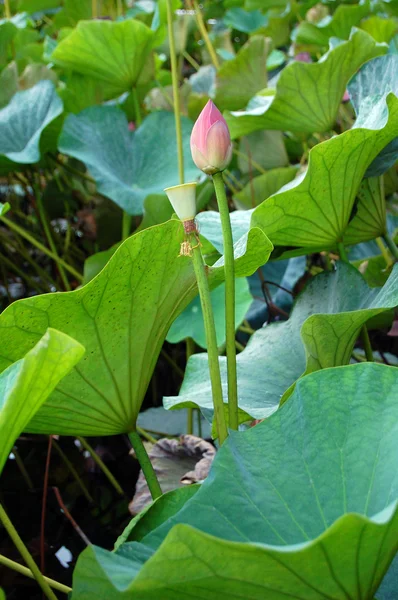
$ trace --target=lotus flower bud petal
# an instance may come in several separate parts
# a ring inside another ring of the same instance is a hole
[[[193,160],[198,168],[208,174],[212,174],[224,170],[230,162],[232,155],[232,145],[227,123],[220,112],[210,99],[197,119],[191,134],[191,151]]]
[[[191,220],[195,218],[196,214],[196,181],[167,188],[164,190],[176,214],[181,221]]]

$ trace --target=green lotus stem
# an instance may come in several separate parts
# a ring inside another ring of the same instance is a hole
[[[136,426],[136,429],[140,436],[141,436],[151,443],[154,444],[156,444],[158,440],[151,435],[144,429],[138,426]]]
[[[178,72],[173,23],[172,0],[166,0],[167,12],[168,31],[171,67],[173,94],[173,102],[175,121],[177,148],[179,179],[180,184],[184,184],[184,164],[183,147],[181,125],[180,103],[178,77]]]
[[[379,237],[375,240],[379,248],[386,263],[387,268],[391,267],[392,261],[388,252],[385,246],[381,237]]]
[[[341,260],[346,263],[349,264],[350,264],[345,248],[342,242],[338,242],[337,245],[338,252]]]
[[[212,392],[216,427],[220,445],[224,442],[228,434],[225,417],[218,351],[214,317],[211,301],[210,291],[207,276],[206,269],[200,247],[196,238],[195,234],[191,234],[192,257],[200,298],[205,329],[208,355],[208,361]]]
[[[123,211],[122,228],[122,239],[123,241],[129,237],[131,232],[132,215],[129,214],[125,211]]]
[[[10,6],[10,0],[4,0],[5,15],[6,19],[11,19],[12,16]]]
[[[383,238],[393,257],[394,257],[394,261],[397,262],[398,260],[398,249],[394,241],[388,233],[387,231],[383,236]]]
[[[222,172],[218,172],[213,175],[213,180],[220,214],[223,237],[224,253],[225,285],[226,340],[227,369],[228,387],[229,425],[231,429],[238,430],[238,401],[237,378],[236,353],[235,334],[235,275],[233,241],[231,223]]]
[[[114,488],[119,495],[124,496],[124,492],[122,488],[116,479],[97,453],[95,451],[85,438],[80,436],[76,436],[79,441],[84,448],[89,452],[94,461],[102,471],[108,480]]]
[[[372,349],[369,336],[368,331],[366,324],[363,324],[362,328],[361,329],[361,336],[364,348],[366,359],[369,362],[374,362],[374,358]]]
[[[72,476],[75,480],[79,486],[83,494],[86,498],[91,505],[94,501],[86,486],[80,477],[78,473],[73,465],[61,448],[53,437],[52,444],[53,446],[70,472]]]
[[[132,89],[132,96],[134,107],[134,112],[137,126],[141,125],[142,121],[141,109],[140,106],[137,89],[135,85]]]
[[[32,579],[35,579],[35,576],[32,571],[28,568],[0,554],[0,564],[1,564],[15,571]],[[57,590],[66,594],[72,593],[72,588],[69,587],[50,578],[43,576],[43,580],[51,587]]]
[[[146,480],[153,500],[154,500],[162,495],[162,491],[152,464],[138,432],[134,431],[129,434],[129,438],[132,444],[135,454],[143,472]]]
[[[46,238],[52,252],[57,258],[56,260],[60,276],[63,283],[64,287],[69,292],[71,289],[69,282],[67,278],[64,270],[62,266],[59,262],[59,257],[56,246],[51,233],[50,228],[45,209],[43,203],[41,193],[37,184],[34,188],[36,203],[39,215],[40,220],[42,224]]]
[[[36,563],[14,527],[2,505],[0,503],[0,520],[22,557],[28,566],[38,584],[41,588],[46,597],[50,600],[57,600],[57,598],[51,589],[47,581],[45,580]]]
[[[213,64],[217,71],[221,67],[216,53],[213,46],[206,28],[200,8],[199,8],[197,0],[193,0],[192,4],[194,8],[198,28],[205,43],[208,52],[211,58]]]
[[[3,215],[0,219],[11,229],[17,233],[22,237],[28,241],[39,250],[45,254],[50,258],[59,264],[63,266],[65,270],[72,274],[80,283],[84,280],[81,274],[60,257],[56,255],[47,248],[21,227]]]
[[[195,343],[193,339],[187,336],[186,341],[186,356],[187,364],[189,359],[195,352]],[[193,413],[194,409],[190,406],[187,410],[187,434],[192,435],[193,433]]]
[[[193,68],[197,71],[200,69],[200,66],[198,62],[185,50],[183,50],[182,53],[182,55]]]

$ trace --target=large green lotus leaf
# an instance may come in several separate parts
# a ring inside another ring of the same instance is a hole
[[[84,162],[95,179],[100,192],[111,199],[129,214],[138,215],[143,214],[143,202],[148,195],[163,192],[164,188],[174,185],[178,179],[178,161],[174,117],[171,112],[161,111],[150,114],[135,132],[130,132],[126,115],[120,108],[113,106],[96,106],[88,108],[77,115],[70,115],[66,118],[59,142],[59,150]],[[192,160],[190,153],[189,138],[193,124],[189,119],[182,117],[182,127],[185,173],[185,181],[195,180],[199,173]]]
[[[358,118],[355,126],[362,127],[362,123],[366,123],[369,118],[369,112],[373,113],[384,109],[383,99],[390,91],[398,97],[398,55],[388,54],[388,55],[374,59],[365,64],[349,83],[348,88],[352,103]],[[370,177],[381,175],[391,167],[396,161],[398,157],[398,139],[396,136],[372,163],[367,170],[365,176]]]
[[[215,102],[220,109],[235,110],[244,107],[253,96],[259,91],[267,87],[267,73],[266,62],[270,44],[270,40],[262,36],[254,36],[240,49],[236,57],[222,64],[216,76],[215,85]]]
[[[279,168],[273,169],[254,178],[245,185],[243,189],[234,195],[234,200],[238,209],[248,209],[257,206],[266,199],[277,192],[286,184],[293,180],[298,171],[296,167],[292,166],[291,167]]]
[[[398,99],[391,93],[387,98],[378,96],[363,103],[363,112],[368,116],[367,121],[360,112],[356,125],[350,130],[315,146],[310,152],[307,170],[259,205],[256,209],[231,212],[231,222],[235,241],[248,230],[250,224],[263,227],[274,246],[288,247],[282,257],[296,256],[335,247],[345,234],[348,226],[350,237],[354,237],[354,227],[357,240],[369,238],[369,229],[380,230],[381,217],[366,229],[360,222],[366,209],[362,206],[357,216],[350,222],[353,207],[365,172],[382,150],[391,145],[389,140],[395,140],[398,134]],[[208,239],[219,252],[223,244],[219,212],[208,211],[197,216],[202,235]],[[375,210],[382,210],[380,203]]]
[[[27,427],[32,418],[58,384],[80,360],[84,353],[84,347],[79,343],[67,335],[53,329],[49,329],[37,343],[24,357],[11,365],[0,376],[0,474],[3,468],[13,444],[22,431]]]
[[[299,25],[293,36],[296,43],[301,44],[312,44],[320,46],[328,46],[330,37],[335,37],[341,39],[346,39],[349,37],[352,27],[357,25],[360,21],[370,13],[370,4],[368,0],[357,4],[350,5],[342,4],[338,6],[332,17],[328,16],[317,23],[313,23],[306,21],[302,21]],[[378,39],[376,41],[385,41]],[[370,35],[373,32],[369,31]]]
[[[10,52],[11,44],[17,34],[18,30],[16,26],[11,22],[7,20],[3,20],[0,24],[0,66],[3,67],[7,63],[8,57]]]
[[[298,247],[301,254],[335,247],[337,242],[341,240],[348,225],[355,199],[365,172],[375,158],[398,134],[398,99],[391,93],[387,97],[373,103],[372,109],[369,102],[366,119],[360,114],[353,128],[316,146],[310,151],[308,169],[302,176],[298,177],[255,209],[252,215],[252,225],[263,226],[274,246]]]
[[[246,600],[349,600],[372,600],[398,548],[398,480],[396,470],[398,455],[396,440],[398,433],[398,370],[390,366],[365,363],[321,371],[301,380],[289,402],[268,419],[245,432],[232,432],[216,456],[209,476],[183,508],[137,542],[123,544],[116,554],[91,547],[81,554],[74,575],[73,600],[111,599],[178,600],[182,597],[207,600],[242,598]]]
[[[118,249],[98,276],[76,291],[41,295],[15,302],[3,312],[0,318],[0,336],[1,340],[0,371],[30,350],[49,326],[64,332],[83,344],[86,349],[86,356],[57,387],[29,425],[30,432],[89,435],[109,435],[134,430],[137,416],[165,337],[172,322],[185,308],[197,293],[196,283],[191,258],[179,256],[180,245],[184,238],[183,228],[180,221],[171,220],[164,224],[147,229],[127,239]],[[248,276],[267,260],[272,247],[262,231],[256,228],[235,246],[235,264],[237,276]],[[208,270],[212,287],[222,282],[224,271],[222,259]]]
[[[267,89],[267,95],[258,95],[251,100],[246,111],[229,113],[224,113],[232,135],[235,139],[256,130],[267,129],[309,133],[326,131],[332,129],[348,81],[364,62],[378,55],[385,54],[387,47],[376,43],[365,31],[354,31],[348,41],[334,44],[327,53],[316,63],[293,62],[284,69],[279,77],[274,95],[268,95],[272,92]]]
[[[167,335],[166,340],[172,343],[178,343],[190,336],[201,348],[207,348],[203,319],[199,296],[197,296],[184,311],[177,318],[173,323]],[[211,292],[211,298],[216,329],[217,343],[220,348],[225,342],[225,286],[222,284]],[[253,299],[250,293],[248,283],[245,278],[236,279],[235,288],[235,320],[236,328],[241,324],[251,304]]]
[[[389,43],[393,37],[397,30],[397,26],[395,18],[387,18],[376,15],[372,15],[371,17],[365,20],[361,23],[360,28],[368,32],[376,41],[381,42]]]
[[[52,55],[54,62],[61,66],[102,81],[107,85],[107,96],[111,98],[131,90],[137,83],[152,49],[154,32],[139,20],[127,20],[119,22],[114,22],[102,20],[93,21],[80,21],[74,31],[57,45]]]
[[[229,9],[225,14],[223,19],[226,26],[248,34],[255,32],[258,29],[267,25],[268,21],[267,17],[258,10],[252,11],[249,12],[239,7],[235,7]]]
[[[283,135],[281,131],[271,130],[267,131],[263,130],[254,132],[242,137],[239,141],[239,153],[237,159],[238,166],[242,173],[248,174],[250,178],[255,169],[252,161],[258,163],[265,171],[281,167],[289,166],[289,159],[286,149]]]
[[[369,288],[362,276],[354,267],[339,263],[335,271],[323,273],[312,279],[296,301],[289,320],[264,326],[253,335],[245,349],[237,357],[238,387],[239,406],[242,412],[241,421],[247,420],[248,416],[255,418],[266,418],[276,410],[285,391],[303,374],[320,369],[348,364],[356,340],[363,324],[375,316],[398,305],[398,264],[394,269],[387,282],[383,288]],[[189,360],[179,397],[164,397],[165,408],[183,408],[189,406],[198,406],[206,411],[212,410],[206,352],[192,356]],[[220,362],[224,397],[227,398],[227,382],[226,359],[220,356]],[[288,355],[288,369],[285,363]]]
[[[27,90],[18,92],[14,95],[8,105],[0,110],[0,154],[15,162],[22,163],[36,163],[40,158],[40,151],[39,144],[41,135],[45,127],[63,112],[63,104],[56,92],[54,85],[51,81],[45,80],[38,83],[33,87]]]
[[[73,27],[82,20],[92,18],[92,0],[62,0],[62,9],[54,15],[52,32],[58,35],[59,29],[66,27]]]
[[[346,245],[351,245],[374,239],[385,234],[387,226],[386,221],[386,207],[385,203],[383,178],[379,177],[371,177],[363,180],[357,195],[357,204],[354,218],[350,221],[343,237],[343,243]]]

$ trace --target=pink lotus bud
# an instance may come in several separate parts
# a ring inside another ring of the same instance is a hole
[[[226,122],[222,115],[213,102],[210,99],[199,116],[193,128],[190,141],[192,157],[194,162],[199,169],[208,174],[212,174],[224,170],[230,162],[232,155],[232,145],[229,130]]]

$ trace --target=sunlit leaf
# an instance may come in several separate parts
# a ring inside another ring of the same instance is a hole
[[[344,234],[343,241],[345,245],[350,245],[373,239],[383,235],[386,231],[386,209],[383,186],[383,180],[379,177],[374,177],[363,180],[357,195],[358,202],[354,218],[350,221]]]
[[[310,133],[330,130],[333,126],[340,103],[349,80],[364,62],[374,57],[385,53],[387,48],[376,43],[370,35],[360,30],[353,32],[349,41],[333,44],[328,52],[316,63],[306,63],[295,61],[283,69],[276,86],[275,95],[268,95],[273,92],[267,89],[267,94],[254,96],[245,111],[229,113],[225,114],[233,139],[256,130],[267,129]]]
[[[224,62],[221,66],[216,76],[215,85],[215,103],[221,110],[225,109],[232,110],[238,109],[244,107],[250,99],[259,91],[267,87],[267,73],[266,62],[270,44],[268,40],[262,36],[255,36],[250,38],[246,44],[241,48],[235,58]]]
[[[61,66],[102,81],[107,87],[107,97],[111,98],[131,90],[137,83],[152,49],[153,33],[147,26],[136,20],[129,20],[118,22],[94,20],[96,21],[80,21],[73,32],[57,45],[52,55],[52,59]]]
[[[326,17],[317,23],[313,23],[306,21],[301,21],[293,36],[296,43],[303,44],[313,44],[321,46],[327,46],[331,37],[335,37],[343,40],[349,37],[352,27],[358,24],[363,17],[367,16],[370,12],[370,3],[367,1],[357,4],[340,4],[336,9],[332,16]],[[376,41],[385,41],[376,39]],[[369,31],[370,35],[373,32]]]
[[[33,348],[29,350],[25,356],[7,368],[0,376],[0,474],[15,441],[31,420],[58,384],[80,360],[84,353],[84,347],[78,342],[66,335],[53,329],[48,329],[44,335]]]
[[[191,258],[179,256],[180,245],[184,238],[181,222],[173,220],[143,231],[127,239],[118,249],[99,275],[77,291],[37,296],[14,303],[5,310],[0,317],[1,347],[0,370],[24,356],[34,345],[49,326],[66,333],[84,345],[86,353],[83,359],[57,387],[29,425],[30,432],[91,435],[109,435],[133,430],[141,405],[166,334],[172,322],[198,293]],[[236,270],[237,276],[248,276],[267,260],[272,246],[260,229],[256,228],[235,246]],[[213,288],[223,280],[224,270],[220,261],[209,269],[209,279]]]

